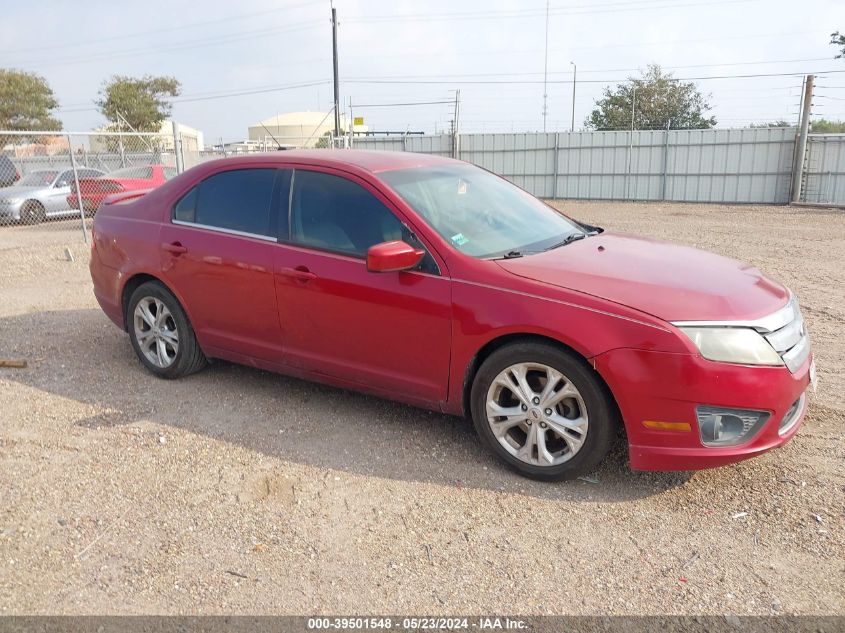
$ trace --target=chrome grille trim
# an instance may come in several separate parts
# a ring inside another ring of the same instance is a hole
[[[799,318],[779,329],[773,332],[764,335],[775,350],[782,354],[794,347],[799,343],[804,336],[804,326],[803,319]]]
[[[810,355],[811,349],[809,338],[805,335],[798,344],[791,349],[781,355],[788,369],[793,373],[800,368]]]

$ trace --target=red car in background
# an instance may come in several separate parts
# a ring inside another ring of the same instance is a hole
[[[101,177],[80,179],[79,184],[82,193],[81,197],[83,210],[92,215],[96,212],[105,197],[113,194],[134,191],[153,189],[174,177],[177,173],[175,168],[159,164],[135,166],[119,169]],[[67,202],[72,209],[80,209],[75,182],[71,186],[71,193],[67,198]]]
[[[198,371],[213,357],[353,389],[472,419],[484,445],[524,475],[551,481],[590,471],[605,455],[621,423],[625,428],[633,469],[688,470],[725,465],[782,445],[795,435],[807,408],[807,392],[814,375],[810,341],[795,296],[751,265],[695,249],[611,232],[570,219],[500,177],[472,165],[445,158],[399,152],[312,150],[229,158],[200,164],[146,195],[118,194],[106,200],[94,219],[90,267],[96,299],[113,322],[126,331],[142,364],[157,377],[176,378]]]

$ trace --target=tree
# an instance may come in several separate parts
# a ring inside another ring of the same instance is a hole
[[[815,121],[811,121],[810,126],[810,131],[813,133],[845,133],[845,121],[835,121],[823,119],[819,119]]]
[[[181,89],[180,82],[172,77],[159,77],[148,75],[141,78],[122,76],[114,76],[104,84],[99,93],[100,98],[97,102],[101,112],[113,125],[115,129],[126,131],[131,128],[139,132],[159,132],[162,123],[169,115],[172,107],[167,98],[178,96]]]
[[[716,123],[715,117],[706,117],[704,113],[712,108],[694,83],[675,80],[670,73],[664,72],[659,65],[651,64],[640,78],[629,77],[626,83],[617,85],[615,89],[605,87],[603,97],[596,102],[596,107],[585,121],[587,127],[602,130],[631,129],[633,108],[633,124],[636,129],[664,129],[668,126],[674,129],[703,129],[713,127]]]
[[[9,69],[0,69],[0,129],[15,130],[35,130],[56,131],[61,129],[62,123],[52,115],[59,104],[45,78],[33,73]]]
[[[830,44],[831,44],[840,48],[840,52],[836,56],[835,58],[841,58],[845,59],[845,34],[840,34],[840,31],[835,31],[831,36]]]

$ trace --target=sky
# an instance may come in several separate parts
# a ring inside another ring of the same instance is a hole
[[[574,111],[578,130],[604,90],[656,62],[679,78],[692,78],[708,97],[719,127],[742,127],[750,123],[777,120],[797,121],[803,73],[819,74],[812,116],[845,120],[845,64],[829,41],[832,30],[845,31],[845,1],[836,0],[558,0],[543,0],[337,0],[340,93],[343,109],[363,118],[372,131],[448,131],[454,116],[456,91],[460,90],[460,132],[558,131],[570,129],[572,117],[573,63],[577,66]],[[148,1],[102,0],[5,2],[0,23],[0,65],[35,72],[47,79],[60,103],[59,117],[68,131],[86,131],[106,122],[93,104],[104,81],[113,75],[172,75],[182,83],[182,94],[173,101],[172,118],[204,132],[207,143],[245,139],[249,126],[279,113],[306,110],[326,112],[333,105],[330,0]],[[545,67],[547,116],[543,117]]]

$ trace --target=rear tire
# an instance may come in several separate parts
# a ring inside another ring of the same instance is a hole
[[[548,481],[570,479],[589,472],[594,469],[609,451],[618,422],[618,410],[607,389],[594,372],[580,357],[549,344],[526,342],[507,345],[492,353],[482,364],[473,380],[470,405],[473,423],[483,444],[513,469],[527,477]]]
[[[149,371],[160,378],[173,379],[187,376],[204,368],[208,361],[198,344],[194,331],[183,309],[173,294],[160,283],[152,281],[141,285],[130,296],[125,317],[128,331],[133,348],[140,361]]]
[[[33,225],[41,223],[46,220],[46,213],[44,207],[40,202],[33,200],[27,200],[22,204],[20,215],[21,222],[28,225]]]

